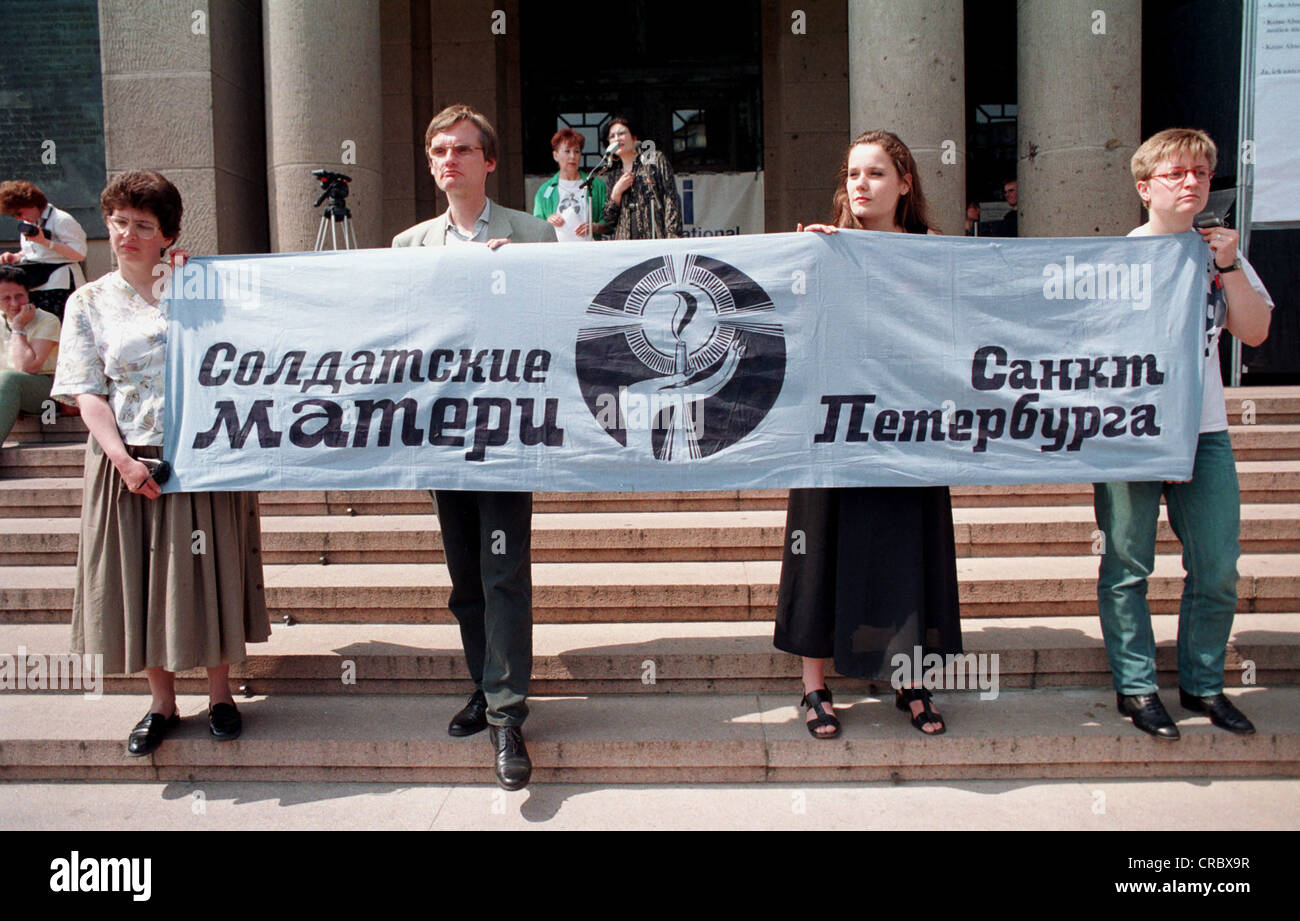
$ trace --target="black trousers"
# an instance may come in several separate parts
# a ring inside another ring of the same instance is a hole
[[[467,666],[476,687],[484,691],[488,705],[488,722],[500,726],[521,726],[528,713],[526,701],[532,665],[531,493],[454,491],[434,491],[446,561],[453,582],[448,606],[459,623]]]

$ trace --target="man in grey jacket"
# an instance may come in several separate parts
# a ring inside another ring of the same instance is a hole
[[[465,656],[476,689],[466,705],[452,720],[447,730],[454,736],[469,736],[488,727],[495,752],[494,771],[499,785],[513,791],[527,785],[532,770],[521,729],[528,712],[526,701],[532,662],[531,493],[436,490],[434,495],[452,587],[448,604],[460,627]],[[468,106],[454,105],[435,115],[426,132],[426,148],[434,181],[447,196],[450,207],[443,214],[405,230],[394,238],[392,246],[446,246],[484,244],[493,250],[507,243],[555,242],[554,227],[528,214],[503,207],[486,198],[486,178],[495,168],[498,156],[497,135],[485,116]]]

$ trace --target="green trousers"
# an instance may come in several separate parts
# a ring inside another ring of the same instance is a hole
[[[1186,573],[1179,611],[1177,657],[1180,686],[1193,695],[1204,696],[1223,691],[1226,644],[1230,637],[1237,599],[1240,516],[1239,486],[1228,432],[1200,434],[1192,479],[1185,483],[1139,482],[1095,484],[1094,503],[1097,524],[1106,538],[1098,582],[1099,610],[1115,691],[1129,696],[1157,691],[1156,648],[1147,600],[1147,580],[1153,570],[1159,505],[1164,495],[1170,524],[1183,546],[1182,561]]]
[[[42,412],[44,402],[49,399],[53,378],[51,374],[32,374],[11,370],[2,370],[0,374],[0,442],[7,438],[21,410],[30,413],[38,413]]]

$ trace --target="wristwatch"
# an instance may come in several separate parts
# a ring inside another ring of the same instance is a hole
[[[1236,271],[1242,267],[1242,261],[1238,256],[1231,265],[1227,267],[1219,267],[1216,262],[1215,267],[1220,274],[1225,274],[1231,272]]]

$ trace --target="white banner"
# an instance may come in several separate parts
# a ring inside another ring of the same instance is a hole
[[[1252,224],[1300,222],[1300,109],[1300,0],[1259,0],[1256,24],[1253,125],[1254,182],[1250,219]]]
[[[702,237],[747,234],[760,234],[764,232],[764,189],[763,172],[683,174],[676,177],[682,203],[684,235],[688,237]]]
[[[994,240],[843,231],[676,240],[401,249],[194,259],[175,277],[168,342],[165,456],[175,469],[167,490],[423,488],[553,491],[657,490],[1187,479],[1192,471],[1202,395],[1207,250],[1199,236]]]

